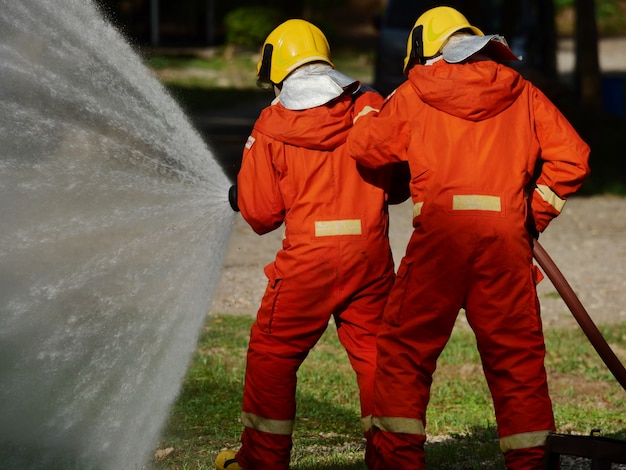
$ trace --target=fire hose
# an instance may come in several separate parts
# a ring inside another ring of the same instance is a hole
[[[620,385],[626,390],[626,370],[606,341],[565,278],[554,262],[538,241],[535,239],[533,242],[533,254],[536,261],[550,280],[564,301],[592,345],[602,360],[614,376]]]

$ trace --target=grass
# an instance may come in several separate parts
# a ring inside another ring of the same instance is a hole
[[[238,448],[241,428],[239,421],[248,334],[253,318],[245,316],[221,315],[209,318],[199,341],[198,347],[164,433],[160,449],[173,448],[173,452],[155,464],[157,469],[212,469],[215,456],[222,448]],[[459,324],[439,361],[427,418],[429,438],[427,456],[430,467],[443,469],[502,468],[503,463],[498,444],[492,405],[481,369],[473,335],[466,327]],[[332,325],[299,370],[298,409],[291,466],[294,470],[363,469],[363,442],[360,429],[358,399],[355,379]],[[546,331],[547,364],[558,432],[588,435],[592,429],[601,428],[605,436],[626,439],[626,394],[601,361],[579,329]],[[601,330],[622,361],[626,359],[626,324]]]

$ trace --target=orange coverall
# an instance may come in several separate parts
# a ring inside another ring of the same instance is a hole
[[[261,113],[247,142],[238,179],[238,201],[242,216],[257,233],[262,234],[273,230],[284,224],[284,238],[274,262],[265,267],[268,283],[249,341],[242,413],[244,428],[241,447],[236,456],[238,463],[246,470],[288,470],[292,443],[291,435],[296,411],[295,395],[297,370],[334,317],[339,338],[355,371],[360,392],[362,423],[365,435],[369,436],[375,363],[375,341],[384,308],[394,277],[393,260],[388,238],[388,202],[397,203],[409,198],[407,164],[404,191],[396,201],[389,201],[390,184],[395,170],[389,166],[380,171],[364,168],[347,155],[345,142],[355,116],[366,107],[380,107],[383,97],[368,90],[357,95],[342,96],[328,104],[301,111],[288,110],[279,103],[270,106]]]
[[[395,161],[409,160],[414,229],[385,310],[379,337],[378,368],[375,378],[374,415],[374,441],[381,468],[424,469],[425,416],[436,361],[449,338],[459,310],[463,308],[476,337],[486,379],[493,399],[501,447],[508,469],[541,468],[546,434],[555,429],[544,364],[545,348],[536,289],[540,274],[532,261],[532,241],[528,231],[542,231],[560,211],[567,197],[578,190],[588,174],[588,147],[554,105],[539,90],[512,69],[492,61],[449,64],[442,60],[430,66],[414,66],[407,80],[386,101],[381,110],[358,119],[348,139],[349,153],[360,163],[373,168]],[[532,177],[540,161],[538,176]]]

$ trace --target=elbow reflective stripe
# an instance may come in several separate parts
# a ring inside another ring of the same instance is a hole
[[[414,204],[413,209],[413,218],[414,218],[420,215],[424,202],[418,202]]]
[[[383,431],[393,433],[399,433],[419,435],[425,435],[425,428],[423,422],[418,419],[399,417],[372,417],[372,425]]]
[[[249,136],[244,146],[247,150],[251,149],[254,144],[256,140],[253,136]]]
[[[353,123],[357,121],[360,117],[364,116],[372,112],[379,112],[379,109],[374,108],[370,106],[365,106],[355,117],[353,120]]]
[[[560,213],[564,207],[566,200],[562,199],[553,191],[549,187],[545,185],[537,185],[535,190],[540,194],[544,201],[545,201],[553,207]]]
[[[315,236],[319,237],[343,235],[362,235],[361,219],[347,219],[345,220],[317,221],[315,223]]]
[[[453,195],[452,208],[454,210],[475,210],[492,211],[501,212],[501,201],[500,197],[483,195]]]
[[[241,419],[244,426],[260,431],[280,435],[291,435],[293,431],[294,420],[274,420],[265,418],[246,412],[242,412]]]
[[[508,451],[536,447],[545,446],[547,437],[552,431],[536,431],[534,432],[528,432],[507,436],[500,439],[500,448],[503,453]]]

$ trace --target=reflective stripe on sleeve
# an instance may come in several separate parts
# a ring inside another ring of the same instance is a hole
[[[361,219],[347,219],[345,220],[317,221],[315,223],[315,236],[319,237],[343,235],[362,235]]]
[[[545,201],[553,207],[560,213],[564,207],[566,200],[562,199],[553,191],[549,187],[545,185],[537,185],[535,190],[540,194],[544,201]]]
[[[418,419],[399,417],[372,417],[372,425],[383,431],[394,433],[399,433],[419,435],[425,435],[425,428],[423,422]]]
[[[552,431],[536,431],[534,432],[528,432],[507,436],[500,439],[500,448],[503,453],[508,451],[536,447],[545,446],[548,434]]]
[[[420,215],[424,202],[418,202],[414,204],[413,209],[413,218],[414,218]]]
[[[246,412],[241,412],[241,419],[244,426],[260,431],[280,435],[291,435],[293,431],[294,420],[274,420],[265,418]]]
[[[249,150],[250,149],[251,149],[254,144],[256,139],[252,136],[249,136],[245,144],[245,148]]]
[[[353,123],[357,121],[360,117],[364,116],[372,112],[379,112],[379,109],[374,108],[370,106],[365,106],[355,117],[353,120]]]
[[[473,210],[492,211],[501,212],[501,201],[500,197],[483,195],[453,195],[452,208],[454,210]]]

